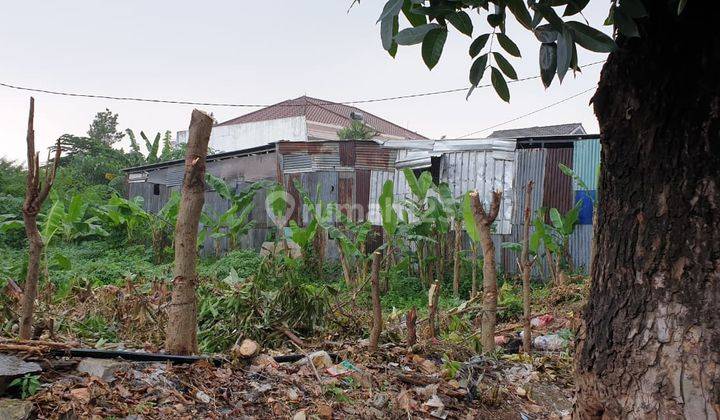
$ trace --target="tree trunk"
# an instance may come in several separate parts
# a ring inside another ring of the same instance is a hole
[[[523,237],[521,259],[523,286],[523,308],[524,312],[523,319],[523,351],[529,355],[531,352],[531,326],[530,322],[531,316],[531,295],[530,280],[533,265],[529,257],[529,243],[531,218],[533,181],[528,181],[525,190],[525,205],[524,214]]]
[[[189,130],[189,136],[185,162],[185,171],[181,199],[175,233],[175,251],[173,288],[168,313],[168,323],[165,347],[168,353],[184,355],[198,353],[197,337],[197,299],[196,295],[197,277],[196,267],[197,261],[197,242],[200,216],[204,205],[206,157],[213,120],[209,115],[197,110],[193,110]]]
[[[47,197],[54,181],[61,152],[59,140],[56,146],[55,157],[52,167],[46,167],[45,182],[41,184],[40,179],[40,172],[39,153],[35,153],[34,134],[34,98],[30,97],[30,103],[26,140],[27,148],[28,170],[26,190],[26,195],[23,206],[23,216],[29,247],[28,264],[21,305],[21,310],[19,330],[19,338],[28,340],[32,338],[32,324],[39,277],[41,260],[44,244],[37,225],[37,216],[43,203]],[[46,165],[50,165],[49,158]]]
[[[383,327],[382,310],[380,298],[380,291],[379,276],[381,256],[381,252],[375,251],[372,257],[371,282],[371,294],[373,309],[373,320],[370,338],[370,352],[376,352],[381,332]]]
[[[407,337],[407,346],[411,347],[415,345],[417,341],[417,334],[416,330],[417,326],[416,322],[417,318],[417,308],[413,306],[408,312],[406,317]]]
[[[640,38],[619,40],[620,49],[611,54],[602,71],[601,80],[593,102],[600,126],[602,147],[602,166],[595,260],[592,275],[593,280],[576,351],[577,399],[575,416],[582,418],[720,418],[720,181],[720,33],[717,29],[720,12],[714,3],[690,1],[678,17],[676,2],[644,2],[650,17],[639,20]]]
[[[455,224],[454,250],[453,273],[453,292],[455,297],[458,298],[459,297],[461,266],[461,251],[462,231],[461,222],[456,219]]]
[[[498,214],[503,192],[495,191],[492,194],[492,200],[489,212],[486,212],[477,192],[470,193],[473,213],[479,235],[484,258],[483,273],[483,308],[481,320],[481,343],[483,352],[492,352],[495,347],[494,335],[495,331],[498,293],[497,288],[497,276],[495,258],[495,248],[491,236],[493,224]]]
[[[24,212],[23,216],[29,249],[26,279],[23,289],[23,296],[21,304],[21,311],[19,335],[20,339],[30,339],[32,336],[32,325],[35,301],[37,296],[37,289],[39,280],[41,256],[43,249],[43,242],[37,224],[37,213],[28,213]]]
[[[437,319],[438,315],[437,313],[439,297],[440,296],[441,286],[439,281],[435,279],[435,282],[430,286],[428,296],[428,311],[429,333],[430,338],[436,338],[438,333]]]
[[[476,242],[471,242],[471,249],[472,271],[471,275],[472,279],[471,292],[471,299],[478,293],[477,289],[477,275],[478,251]]]

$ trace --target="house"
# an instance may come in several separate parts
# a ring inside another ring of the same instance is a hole
[[[337,131],[350,125],[352,121],[359,120],[377,132],[377,138],[389,140],[404,139],[425,139],[425,137],[382,118],[353,106],[310,97],[303,96],[298,98],[284,101],[215,125],[211,133],[210,146],[213,150],[224,151],[231,151],[259,146],[280,140],[297,141],[338,140]],[[181,143],[187,142],[188,130],[177,132],[177,141]]]
[[[497,130],[491,133],[487,138],[526,138],[535,137],[558,136],[582,135],[587,134],[581,123],[571,123],[566,124],[543,126],[538,126],[523,128],[501,130]]]
[[[522,231],[524,200],[523,189],[529,180],[534,181],[533,212],[541,207],[554,207],[564,213],[578,201],[583,201],[583,210],[578,227],[570,239],[570,248],[577,267],[589,266],[592,235],[592,210],[591,197],[595,197],[600,151],[599,136],[586,134],[580,125],[571,129],[584,133],[552,135],[543,126],[523,133],[536,135],[496,138],[431,140],[426,138],[404,139],[390,136],[371,140],[351,140],[323,139],[299,140],[275,139],[274,143],[208,156],[207,171],[224,179],[238,191],[258,180],[270,180],[281,183],[297,204],[289,217],[301,224],[307,223],[308,214],[295,187],[296,181],[314,199],[318,191],[324,203],[337,203],[356,220],[369,220],[380,233],[381,217],[377,205],[383,184],[390,178],[394,181],[396,203],[411,195],[402,169],[411,169],[417,173],[428,169],[436,182],[447,182],[456,197],[476,189],[487,203],[493,190],[503,190],[503,199],[494,234],[498,263],[505,271],[516,272],[515,253],[500,246],[503,242],[518,242]],[[126,169],[129,197],[142,195],[148,209],[157,212],[172,191],[179,191],[182,182],[183,160]],[[251,233],[238,242],[244,247],[258,249],[274,227],[266,213],[265,191],[257,194],[252,218],[257,224]],[[213,191],[207,191],[206,208],[217,213],[227,210],[228,204]],[[580,178],[579,182],[562,173],[559,168],[560,163],[574,169]],[[328,256],[335,255],[334,249],[329,249]]]

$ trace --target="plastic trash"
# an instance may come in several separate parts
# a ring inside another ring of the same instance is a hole
[[[554,318],[553,315],[549,314],[544,314],[546,315],[543,315],[532,318],[530,322],[533,327],[542,327],[547,325],[553,322]]]
[[[559,351],[564,349],[567,347],[568,341],[557,334],[549,334],[534,338],[533,342],[533,346],[537,349],[541,350],[554,351]]]

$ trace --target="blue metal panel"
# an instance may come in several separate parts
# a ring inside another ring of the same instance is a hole
[[[597,172],[600,162],[600,153],[601,147],[599,139],[592,139],[590,140],[582,140],[574,142],[573,157],[573,170],[586,185],[586,188],[590,190],[597,190]],[[573,190],[583,189],[578,186],[575,180],[573,182]]]
[[[582,202],[582,207],[579,216],[579,225],[591,225],[593,216],[593,202],[596,198],[596,190],[580,190],[575,192],[575,202]]]

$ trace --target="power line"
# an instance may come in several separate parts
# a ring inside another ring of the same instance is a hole
[[[595,85],[594,87],[588,89],[543,107],[524,114],[518,116],[506,121],[487,127],[483,129],[472,132],[458,137],[459,139],[471,136],[475,134],[495,128],[518,120],[523,118],[548,109],[582,95],[588,92],[592,91],[596,89]]]
[[[121,96],[68,92],[29,87],[0,82],[0,86],[11,89],[62,96],[85,98],[154,103],[169,104],[202,106],[223,107],[254,108],[260,108],[269,106],[273,104],[252,104],[230,103],[184,100],[177,100]],[[328,105],[340,104],[343,105],[349,105],[390,101],[437,95],[460,92],[465,92],[470,88],[466,87],[452,89],[426,92],[397,96],[324,103]],[[515,80],[511,80],[507,83],[516,83],[540,78],[540,76],[531,76]],[[604,60],[594,62],[580,67],[583,68],[590,67],[604,62]],[[276,106],[306,106],[306,104],[281,104],[276,104]],[[477,88],[483,88],[490,87],[490,84],[478,85]]]

